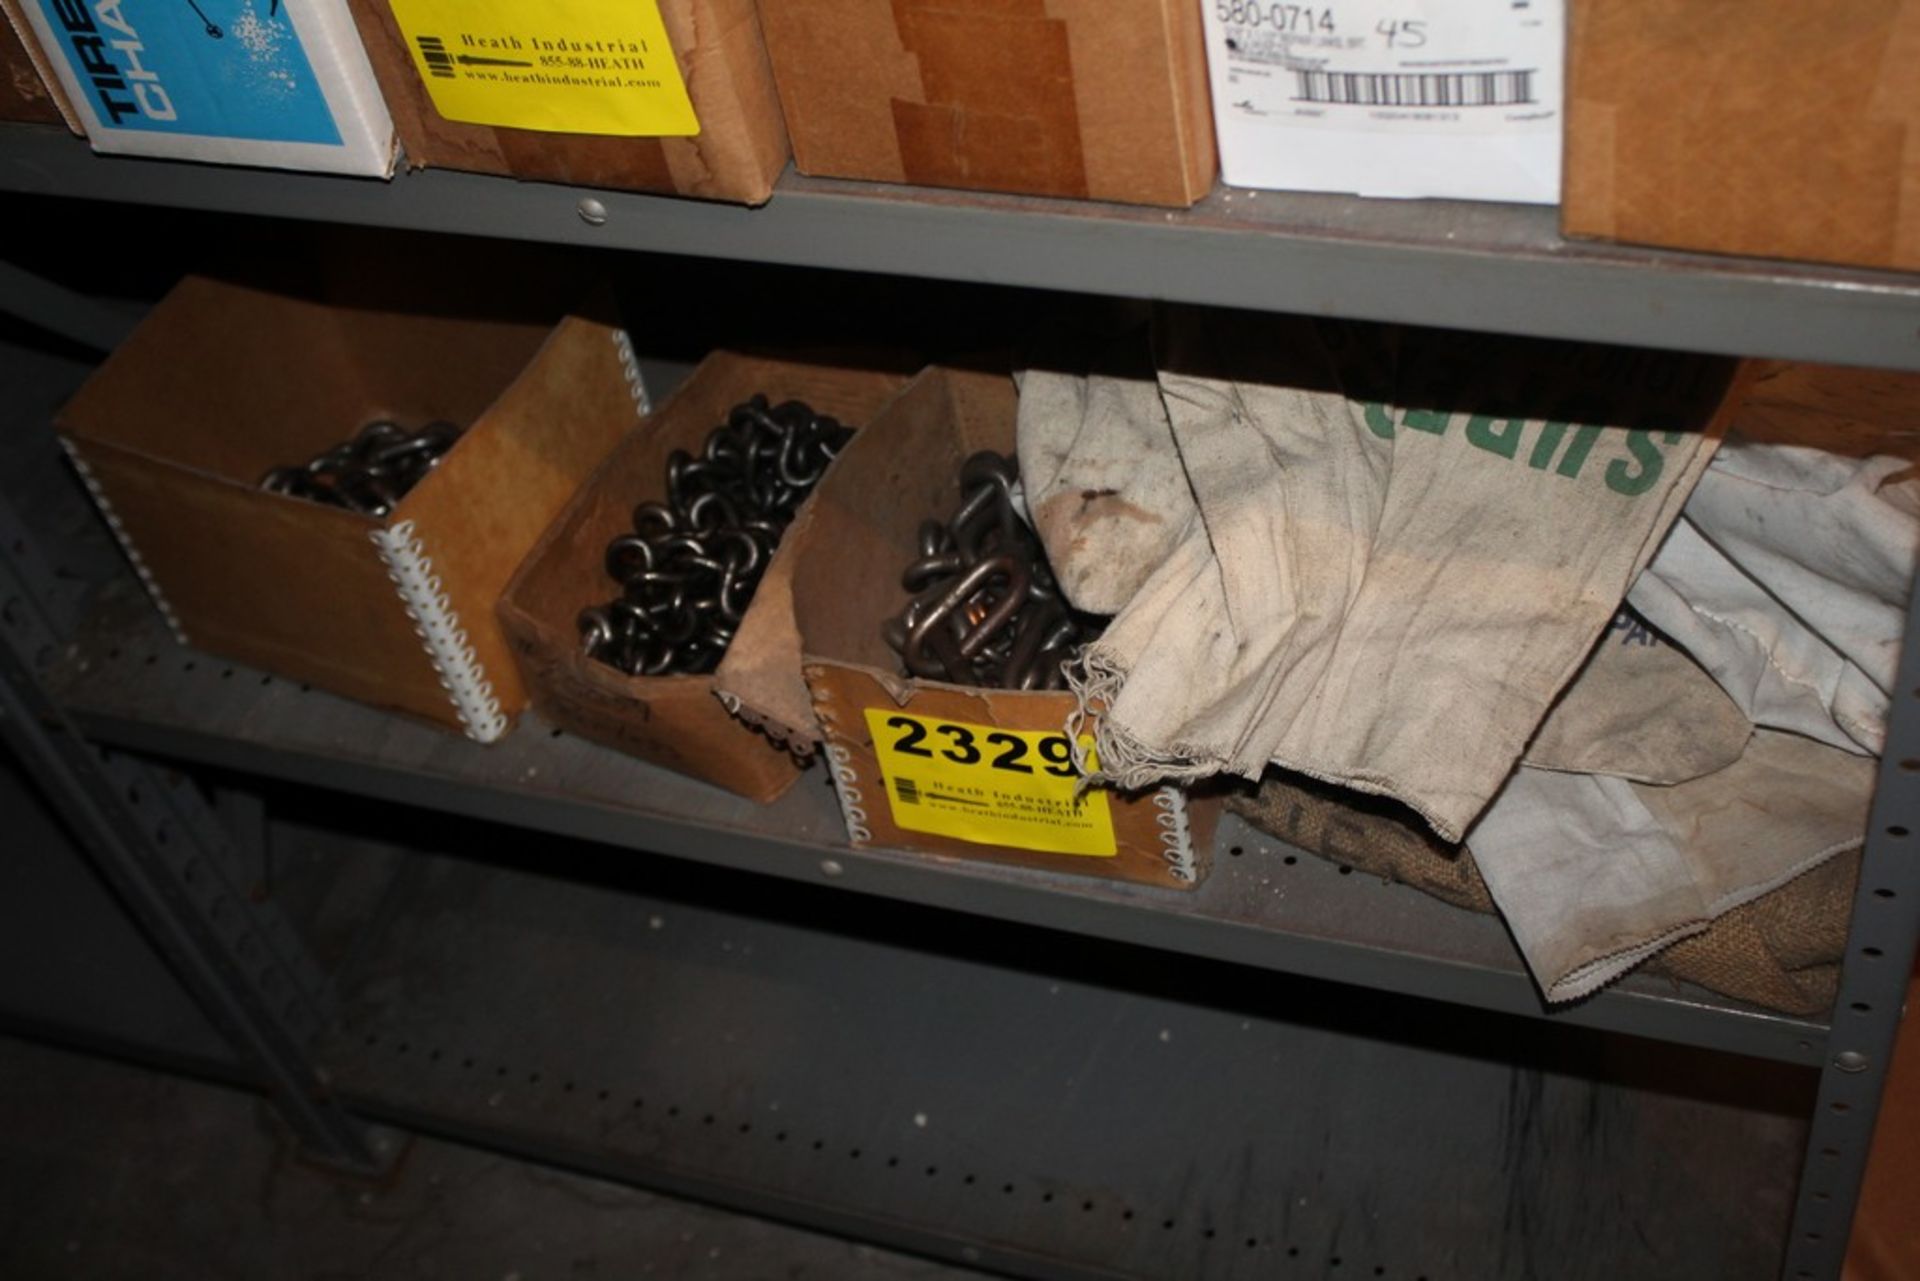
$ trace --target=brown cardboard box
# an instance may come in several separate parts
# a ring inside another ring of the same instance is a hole
[[[1071,694],[976,689],[901,676],[898,659],[881,637],[881,623],[906,603],[900,573],[916,553],[918,526],[930,516],[950,516],[960,501],[956,481],[963,460],[977,450],[1012,451],[1017,399],[1008,375],[941,368],[924,372],[844,451],[814,496],[807,524],[788,536],[795,543],[794,598],[809,683],[852,843],[985,859],[1177,888],[1191,888],[1206,874],[1215,807],[1194,803],[1174,788],[1134,795],[1099,792],[1091,801],[1110,814],[1111,837],[1088,835],[1098,825],[1059,814],[1074,790],[1061,731],[1076,703]],[[931,771],[916,778],[882,774],[874,720],[895,754],[913,726],[898,717],[934,722],[907,749]],[[932,811],[985,813],[998,835],[986,840],[980,827],[964,837],[922,829],[949,825]],[[1015,846],[1015,837],[1037,846],[1059,843],[1062,829],[1087,839],[1082,853]],[[1056,794],[1033,803],[1025,797],[1054,774]],[[959,764],[969,776],[953,778],[945,763]]]
[[[664,495],[667,458],[677,448],[696,454],[732,407],[761,392],[774,402],[795,398],[852,426],[865,423],[896,394],[905,379],[896,372],[719,352],[708,357],[657,413],[618,445],[541,538],[499,602],[498,611],[535,706],[546,720],[565,730],[756,800],[771,801],[792,784],[804,766],[785,746],[730,714],[716,694],[713,676],[703,675],[632,677],[582,653],[576,622],[580,610],[613,597],[619,588],[604,572],[604,549],[615,536],[630,531],[634,505]],[[790,609],[786,578],[790,562],[784,542],[757,591],[727,659],[744,645],[761,645],[771,666],[799,667],[798,640],[779,641],[793,625],[756,626],[756,621]]]
[[[16,8],[18,0],[0,0],[0,11],[7,19],[0,23],[0,121],[64,125],[74,133],[84,136],[84,132],[67,102],[50,65],[46,64],[23,15]]]
[[[1571,13],[1563,223],[1565,234],[1716,252],[1920,271],[1920,0],[1846,0],[1813,6],[1761,0],[1576,0]]]
[[[753,0],[661,0],[659,10],[701,129],[695,137],[676,138],[594,136],[472,124],[444,119],[436,110],[412,60],[387,0],[348,0],[410,167],[453,169],[596,187],[685,195],[754,204],[766,202],[789,156],[787,139]]]
[[[499,737],[526,700],[492,608],[514,568],[589,472],[638,418],[639,382],[624,332],[575,316],[561,322],[471,313],[420,314],[272,293],[193,276],[173,290],[62,411],[57,422],[69,451],[180,641],[355,698],[460,728],[483,742]],[[256,487],[271,466],[305,461],[380,416],[417,426],[438,418],[469,426],[459,441],[384,521]]]
[[[1216,171],[1200,9],[1185,0],[762,0],[761,17],[799,169],[814,175],[1184,207],[1208,194]]]

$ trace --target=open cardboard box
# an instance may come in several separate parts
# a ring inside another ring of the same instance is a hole
[[[584,654],[576,621],[581,609],[617,596],[620,587],[604,571],[605,548],[614,537],[631,531],[634,506],[664,496],[667,459],[676,448],[696,454],[733,407],[758,393],[775,403],[795,398],[856,428],[868,422],[906,382],[899,372],[720,351],[709,356],[651,418],[609,455],[534,548],[499,602],[498,612],[536,709],[554,726],[764,803],[785,792],[802,770],[811,727],[778,724],[772,734],[729,713],[710,675],[631,676]],[[779,706],[781,676],[798,687],[799,647],[791,616],[789,534],[767,569],[725,661],[761,674],[737,682],[731,702]],[[761,679],[774,683],[770,694],[760,695]]]
[[[271,292],[190,276],[169,294],[58,415],[62,441],[179,641],[369,703],[459,728],[482,742],[499,738],[526,701],[493,612],[495,600],[529,547],[644,408],[638,373],[623,331],[575,315],[553,327],[550,300],[467,312],[461,300],[432,295],[445,314],[398,310],[384,282],[357,302]],[[378,417],[416,427],[441,418],[468,428],[439,464],[383,520],[257,488],[268,468],[306,461]]]
[[[882,639],[881,624],[907,603],[900,573],[916,554],[917,531],[924,519],[950,516],[961,502],[957,480],[963,460],[979,449],[1013,452],[1017,398],[1009,375],[937,368],[924,372],[842,454],[813,497],[806,524],[788,535],[795,561],[793,591],[806,674],[852,843],[1000,861],[1175,888],[1193,888],[1206,873],[1217,806],[1168,787],[1137,794],[1092,790],[1078,798],[1062,730],[1076,705],[1071,693],[985,690],[903,676],[898,657]]]

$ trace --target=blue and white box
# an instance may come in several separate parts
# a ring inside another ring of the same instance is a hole
[[[344,0],[17,0],[97,151],[383,177],[392,175],[395,154],[392,124]]]

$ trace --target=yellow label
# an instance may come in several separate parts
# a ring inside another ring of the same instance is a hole
[[[1014,730],[908,714],[893,709],[867,708],[865,713],[894,823],[899,828],[977,843],[1072,855],[1114,857],[1117,849],[1108,796],[1095,789],[1075,797],[1078,780],[1065,734]],[[1093,766],[1092,739],[1082,738]]]
[[[447,120],[548,131],[619,136],[693,136],[700,128],[654,0],[390,0],[392,10],[436,110]]]

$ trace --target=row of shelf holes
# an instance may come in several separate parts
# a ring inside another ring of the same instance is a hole
[[[1906,757],[1897,762],[1899,769],[1908,773],[1920,773],[1920,758]],[[1895,839],[1904,839],[1910,835],[1910,829],[1900,824],[1890,824],[1884,830],[1886,835]],[[1883,959],[1884,951],[1876,946],[1866,945],[1860,949],[1861,955],[1871,960]],[[1870,1014],[1873,1008],[1870,1002],[1857,1001],[1850,1003],[1850,1010],[1862,1015]],[[1897,896],[1895,891],[1886,887],[1876,887],[1873,892],[1875,897],[1884,900],[1894,900]],[[1843,1101],[1835,1101],[1829,1106],[1833,1113],[1843,1115],[1851,1111],[1850,1105]],[[1831,1194],[1826,1191],[1813,1191],[1810,1199],[1820,1203],[1830,1202]],[[1839,1156],[1839,1149],[1829,1147],[1821,1149],[1821,1155],[1831,1159]],[[1804,1234],[1807,1241],[1817,1243],[1823,1239],[1820,1232],[1810,1231]],[[1806,1268],[1795,1272],[1796,1278],[1812,1278],[1815,1274]],[[1915,698],[1920,698],[1920,687],[1913,691]]]
[[[284,1001],[280,1009],[281,1018],[298,1034],[306,1034],[312,1028],[312,1015],[295,994]],[[234,909],[227,899],[219,896],[210,903],[208,914],[214,925],[231,931],[234,924]],[[242,932],[235,938],[234,951],[243,961],[259,961],[260,947],[251,932]],[[203,879],[204,869],[197,859],[189,859],[179,870],[182,886],[194,887]],[[139,782],[128,784],[124,795],[127,804],[138,815],[147,808],[147,796]],[[275,969],[269,968],[259,976],[268,997],[276,997],[285,986],[285,978]],[[149,830],[155,845],[164,849],[171,844],[171,828],[165,818],[154,820]],[[106,750],[95,748],[101,764],[105,765],[111,758]]]
[[[1234,845],[1228,851],[1229,855],[1236,858],[1241,857],[1245,851],[1242,845]],[[1298,860],[1297,856],[1292,854],[1284,855],[1282,861],[1286,866],[1293,866],[1297,864]],[[1352,872],[1350,867],[1343,865],[1339,868],[1343,875]]]
[[[144,655],[142,661],[143,665],[151,667],[157,665],[161,656],[155,652]],[[220,672],[220,679],[229,680],[238,675],[242,674],[232,667],[223,667]],[[121,660],[124,652],[119,646],[109,648],[107,658],[112,661]],[[194,659],[183,660],[182,672],[195,672],[198,667],[198,661]],[[263,687],[271,686],[276,678],[268,674],[261,674],[258,683]],[[301,693],[309,693],[312,689],[311,685],[303,682],[297,685]]]
[[[425,1058],[437,1065],[450,1059],[440,1047],[428,1049]],[[392,1042],[392,1050],[398,1057],[410,1054],[413,1047],[409,1041]],[[474,1056],[462,1056],[459,1061],[461,1070],[474,1071],[479,1065]],[[367,1048],[379,1047],[383,1039],[378,1033],[367,1033],[362,1040]],[[699,1117],[702,1127],[715,1127],[720,1120],[714,1113],[708,1112]],[[538,1071],[529,1071],[525,1078],[528,1086],[539,1086],[544,1076]],[[1131,1224],[1138,1218],[1135,1209],[1122,1207],[1120,1219]],[[1002,1196],[1014,1196],[1018,1188],[1013,1181],[1000,1184]],[[941,1169],[936,1163],[923,1167],[923,1177],[937,1178]],[[789,1130],[774,1131],[773,1138],[777,1144],[786,1144],[791,1136]],[[1041,1204],[1053,1205],[1058,1199],[1054,1191],[1043,1191],[1040,1197]],[[602,1088],[592,1092],[600,1102],[609,1102],[613,1095],[609,1089]],[[568,1094],[579,1092],[576,1082],[564,1079],[561,1084],[562,1092]],[[1173,1231],[1178,1225],[1178,1219],[1166,1218],[1159,1221],[1163,1231]],[[505,1080],[513,1075],[505,1065],[495,1065],[495,1077]],[[853,1147],[847,1151],[848,1160],[859,1161],[865,1156],[862,1148]],[[960,1179],[964,1186],[979,1186],[978,1176],[969,1172]],[[816,1138],[807,1146],[814,1152],[825,1152],[826,1140]],[[1218,1236],[1217,1228],[1207,1227],[1200,1232],[1203,1239],[1213,1242]],[[1093,1213],[1098,1206],[1094,1200],[1081,1200],[1081,1213]],[[754,1128],[751,1121],[739,1123],[735,1130],[742,1135],[752,1134]],[[1250,1236],[1244,1239],[1245,1249],[1256,1250],[1262,1245],[1259,1238]],[[675,1103],[664,1110],[667,1117],[678,1119],[683,1110]],[[887,1169],[900,1169],[901,1157],[893,1154],[885,1163]],[[645,1107],[644,1096],[633,1096],[629,1106],[636,1111]],[[1342,1255],[1328,1258],[1329,1268],[1341,1268],[1344,1262]],[[1296,1260],[1301,1254],[1300,1247],[1286,1247],[1285,1256]],[[1385,1277],[1387,1272],[1385,1265],[1377,1265],[1371,1270],[1374,1277]],[[1423,1273],[1413,1281],[1430,1281]]]
[[[1909,828],[1901,824],[1890,824],[1884,830],[1886,835],[1897,840],[1907,838],[1911,833]],[[1920,758],[1906,757],[1897,762],[1899,769],[1908,773],[1920,773]],[[1863,1016],[1871,1014],[1873,1007],[1869,1001],[1854,1001],[1848,1006],[1852,1011]],[[1883,959],[1884,953],[1878,946],[1867,945],[1860,949],[1861,955],[1871,960]],[[1885,887],[1876,887],[1873,891],[1874,897],[1884,900],[1892,900],[1898,897],[1895,890]],[[1845,1115],[1851,1111],[1851,1105],[1844,1101],[1836,1101],[1830,1104],[1830,1110],[1837,1115]],[[1813,1201],[1821,1203],[1831,1202],[1831,1194],[1826,1191],[1815,1191],[1810,1194]],[[1808,1242],[1817,1243],[1824,1238],[1818,1231],[1808,1231],[1803,1236]],[[1832,1159],[1840,1155],[1839,1148],[1821,1148],[1821,1156]],[[1796,1278],[1812,1278],[1815,1274],[1806,1268],[1795,1272]],[[1920,698],[1920,687],[1913,691],[1915,698]]]
[[[1898,768],[1907,773],[1920,773],[1920,758],[1906,757],[1898,761]],[[1900,824],[1890,824],[1883,831],[1893,839],[1904,839],[1911,834],[1909,828]],[[1872,944],[1860,947],[1860,955],[1869,960],[1883,960],[1884,950]],[[1829,1190],[1815,1190],[1810,1193],[1810,1199],[1816,1203],[1827,1204],[1833,1199]],[[1885,901],[1897,898],[1897,892],[1888,887],[1875,887],[1873,896]],[[1870,1002],[1854,1001],[1848,1006],[1854,1012],[1863,1015],[1871,1014],[1873,1008]],[[1844,1101],[1830,1103],[1830,1109],[1836,1116],[1851,1113],[1851,1105]],[[1834,1160],[1842,1154],[1839,1148],[1828,1146],[1820,1149],[1819,1154],[1823,1159]],[[1817,1275],[1811,1269],[1801,1268],[1794,1272],[1795,1281],[1810,1281]],[[1817,1244],[1825,1238],[1820,1231],[1808,1231],[1802,1235],[1807,1242]],[[1916,698],[1920,698],[1920,687],[1911,691]]]

